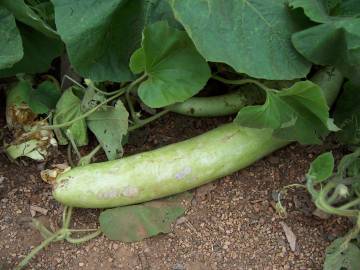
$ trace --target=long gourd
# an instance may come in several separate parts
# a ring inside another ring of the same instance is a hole
[[[175,104],[166,108],[173,112],[184,115],[195,117],[216,117],[229,115],[237,113],[240,109],[248,105],[252,105],[264,100],[259,90],[253,87],[249,88],[244,86],[242,89],[234,92],[222,95],[209,97],[193,97],[184,102]]]
[[[151,151],[138,154],[113,161],[103,162],[75,168],[59,176],[56,180],[53,191],[54,198],[65,205],[86,208],[107,208],[138,203],[175,194],[188,190],[232,173],[248,166],[272,152],[290,143],[273,137],[271,130],[263,129],[254,129],[241,127],[233,122],[219,127],[194,138],[167,146]],[[342,83],[342,77],[339,72],[334,71],[317,83],[322,87],[322,82],[326,82],[325,97],[332,96],[338,92]]]

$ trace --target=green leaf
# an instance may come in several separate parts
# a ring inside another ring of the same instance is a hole
[[[7,99],[7,106],[19,106],[24,103],[29,106],[33,113],[38,114],[48,113],[50,109],[54,109],[58,100],[61,96],[61,92],[59,88],[54,83],[49,81],[45,81],[39,84],[36,89],[33,89],[31,83],[26,80],[20,80],[16,86],[12,90],[8,92]]]
[[[17,23],[18,27],[20,31],[23,45],[24,49],[24,57],[11,68],[0,70],[0,77],[6,77],[15,75],[19,73],[25,73],[34,74],[47,71],[51,64],[51,62],[63,52],[63,45],[61,41],[57,39],[50,38],[37,31],[34,30],[28,26],[21,23]]]
[[[99,110],[87,117],[87,124],[89,128],[95,135],[100,143],[106,154],[108,160],[113,160],[119,158],[123,155],[122,138],[127,133],[128,125],[128,118],[129,114],[121,101],[118,101],[114,107],[110,106],[104,106]]]
[[[23,50],[20,33],[19,32],[16,25],[14,16],[4,7],[0,6],[0,38],[1,36],[0,43],[0,70],[5,68],[9,68],[15,63],[19,61],[23,56]]]
[[[303,29],[303,24],[307,22],[307,18],[298,16],[294,19],[287,5],[287,0],[266,0],[262,1],[254,0],[205,0],[201,1],[185,0],[170,0],[175,16],[182,24],[195,44],[197,48],[207,61],[220,62],[228,64],[238,72],[247,74],[253,77],[274,80],[287,80],[304,77],[308,74],[311,65],[293,47],[290,39],[292,34]]]
[[[49,112],[49,110],[54,109],[56,106],[57,102],[61,96],[61,91],[56,84],[50,81],[45,81],[40,84],[39,84],[35,90],[33,90],[30,96],[29,102],[29,106],[32,110],[35,113],[40,114]]]
[[[45,158],[47,154],[46,148],[41,147],[41,145],[38,140],[32,139],[34,140],[29,140],[19,144],[12,144],[5,148],[6,153],[10,158],[14,160],[20,157],[28,157],[34,160],[41,161],[45,160]]]
[[[129,65],[131,70],[134,74],[138,74],[145,71],[146,66],[145,59],[145,53],[143,48],[139,48],[131,56]]]
[[[102,94],[95,90],[95,88],[93,85],[89,85],[85,91],[84,96],[82,99],[81,105],[81,109],[84,113],[85,112],[95,107],[106,100],[106,97]]]
[[[32,87],[29,81],[25,80],[20,80],[18,83],[7,92],[6,106],[8,107],[15,106],[19,106],[23,104],[27,104],[29,103],[30,95]]]
[[[53,121],[54,124],[60,124],[68,122],[82,115],[83,113],[81,110],[81,101],[79,97],[74,94],[75,88],[68,88],[63,94],[56,105],[56,109]],[[82,146],[88,144],[87,126],[85,119],[77,121],[68,127],[61,129],[61,132],[55,131],[58,141],[60,145],[64,145],[68,143],[65,133],[66,135],[69,129],[69,131],[73,137],[75,142],[77,146]]]
[[[336,15],[347,16],[359,16],[360,14],[360,2],[357,0],[342,0],[341,2],[340,0],[336,8]]]
[[[344,245],[344,238],[339,238],[334,241],[331,244],[326,250],[326,254],[324,266],[323,270],[356,270],[360,269],[360,249],[354,244],[350,242]]]
[[[346,155],[342,157],[337,168],[337,174],[344,178],[348,176],[352,176],[356,174],[357,167],[360,159],[360,148],[357,149],[357,150],[352,153]]]
[[[360,86],[357,86],[350,81],[347,81],[344,86],[344,90],[339,99],[336,105],[334,116],[335,122],[341,129],[341,131],[337,133],[337,135],[340,141],[345,144],[356,145],[360,145],[360,90]]]
[[[121,0],[96,1],[92,0],[52,0],[55,8],[55,19],[58,32],[66,45],[70,60],[75,69],[83,76],[91,79],[95,81],[103,81],[107,80],[116,81],[127,81],[133,78],[128,66],[128,62],[131,54],[140,44],[143,19],[141,15],[142,1],[136,0],[129,1]]]
[[[104,234],[111,240],[119,240],[125,242],[135,242],[162,233],[168,233],[171,229],[171,223],[184,214],[185,209],[181,204],[181,200],[191,198],[190,193],[185,193],[170,198],[148,202],[142,204],[127,206],[106,210],[99,215],[100,227]]]
[[[292,37],[292,41],[295,47],[305,58],[314,63],[320,65],[331,65],[337,67],[343,74],[352,79],[358,84],[360,83],[360,18],[353,18],[343,18],[333,19],[329,22],[312,27],[294,34]]]
[[[191,97],[200,91],[210,77],[210,70],[206,62],[196,50],[190,39],[184,31],[180,31],[174,28],[170,28],[166,22],[158,22],[145,28],[143,35],[142,45],[142,49],[136,51],[131,60],[130,68],[137,73],[144,71],[149,78],[140,85],[138,90],[139,96],[146,105],[153,108],[163,107],[177,102],[181,102]]]
[[[241,125],[254,128],[269,128],[274,129],[274,136],[290,141],[295,140],[303,144],[321,143],[320,137],[325,136],[329,130],[333,130],[335,127],[329,119],[329,108],[326,103],[326,100],[319,86],[309,81],[296,82],[292,87],[275,93],[271,90],[267,91],[267,98],[265,104],[254,106],[247,106],[240,110],[235,120]]]
[[[293,8],[303,8],[304,12],[312,21],[321,23],[326,22],[330,20],[329,15],[330,10],[326,0],[310,0],[312,1],[304,0],[289,0],[289,5]]]
[[[30,26],[40,32],[49,37],[54,38],[58,38],[56,31],[41,18],[31,7],[26,4],[24,0],[2,0],[1,5],[5,6],[15,17],[19,21]]]
[[[171,27],[174,27],[180,29],[182,28],[181,24],[176,20],[173,13],[170,5],[167,0],[145,0],[143,1],[144,5],[144,16],[145,20],[144,24],[145,26],[153,23],[159,21],[167,21]]]
[[[308,173],[309,176],[312,177],[314,182],[321,182],[327,179],[333,174],[334,166],[334,158],[331,152],[326,152],[317,157],[311,164]]]
[[[134,79],[129,69],[129,60],[131,55],[140,45],[142,32],[145,25],[160,20],[167,20],[170,24],[174,26],[178,24],[173,17],[169,4],[164,0],[109,0],[105,1],[85,0],[53,0],[55,11],[55,19],[58,31],[67,48],[70,60],[75,69],[84,77],[89,78],[95,81],[128,81]]]

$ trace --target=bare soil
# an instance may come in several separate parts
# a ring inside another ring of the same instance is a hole
[[[324,146],[303,146],[293,144],[257,162],[248,168],[193,191],[194,196],[186,215],[176,222],[171,233],[154,237],[140,242],[128,244],[108,240],[104,235],[81,245],[75,245],[64,242],[59,242],[52,244],[31,261],[27,269],[137,269],[150,270],[157,269],[184,270],[233,269],[322,269],[325,247],[335,238],[344,234],[349,227],[347,220],[335,217],[321,219],[313,215],[314,207],[306,191],[301,189],[289,192],[283,202],[289,212],[285,219],[276,214],[274,196],[276,191],[289,184],[304,182],[304,176],[312,160],[321,152],[332,149],[338,158],[342,153],[342,149],[330,138]],[[41,180],[39,174],[40,170],[49,166],[67,160],[61,148],[56,157],[44,163],[38,163],[25,159],[16,164],[10,162],[5,156],[0,154],[0,242],[0,269],[12,269],[27,254],[42,241],[41,235],[29,225],[30,206],[36,205],[47,210],[46,216],[39,213],[35,216],[54,230],[59,226],[63,207],[52,198],[50,185]],[[126,154],[148,150],[189,138],[215,127],[221,123],[231,119],[193,119],[170,114],[144,129],[134,133],[126,148]],[[78,228],[97,228],[99,210],[77,209],[71,226]],[[295,251],[291,250],[283,229],[281,222],[285,223],[297,237]]]

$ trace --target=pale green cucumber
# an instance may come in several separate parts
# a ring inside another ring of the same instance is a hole
[[[238,112],[242,108],[246,106],[261,102],[264,98],[256,87],[243,87],[243,89],[226,94],[217,96],[205,97],[194,97],[189,99],[184,102],[175,104],[166,108],[173,112],[184,115],[195,117],[213,117],[224,116],[234,114]]]
[[[272,152],[290,143],[273,137],[271,130],[263,129],[254,129],[241,127],[234,123],[224,125],[194,138],[155,150],[138,154],[117,160],[93,164],[75,168],[59,176],[56,180],[53,191],[54,198],[65,205],[87,208],[107,208],[138,203],[182,192],[209,182],[221,177],[232,173],[248,166]],[[328,84],[324,91],[325,97],[339,91],[342,80],[336,80],[333,76],[335,84]]]

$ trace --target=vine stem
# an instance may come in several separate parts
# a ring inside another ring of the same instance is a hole
[[[101,144],[98,144],[90,153],[85,156],[82,157],[78,162],[78,166],[83,166],[91,163],[91,159],[95,156],[97,152],[101,150],[102,148]]]
[[[323,211],[330,214],[335,214],[340,216],[353,217],[360,215],[358,210],[350,210],[334,207],[328,204],[326,200],[328,194],[332,189],[336,188],[337,183],[333,182],[329,182],[331,183],[326,184],[324,188],[320,191],[315,201],[316,206]]]
[[[224,83],[227,84],[241,85],[248,84],[254,84],[261,88],[262,89],[266,91],[274,91],[274,90],[269,88],[263,84],[257,81],[252,79],[248,79],[232,80],[226,79],[216,75],[212,75],[212,78],[219,81]]]
[[[360,204],[360,198],[358,198],[354,200],[349,202],[349,203],[343,205],[338,208],[338,209],[342,210],[346,210],[359,204]]]
[[[70,121],[60,124],[58,124],[46,126],[41,127],[40,129],[51,129],[62,128],[67,127],[78,121],[83,119],[95,112],[104,105],[113,100],[114,100],[129,90],[129,91],[144,80],[146,76],[145,74],[140,77],[131,83],[127,89],[124,89],[113,96],[102,102],[90,110],[78,117],[77,117]]]
[[[130,95],[131,91],[135,88],[135,86],[141,83],[147,76],[148,75],[144,74],[143,75],[139,77],[139,78],[129,85],[129,86],[126,90],[125,95],[126,101],[127,101],[132,119],[135,123],[139,123],[140,121],[140,120],[136,115],[136,111],[135,113],[134,107],[131,100]]]
[[[79,244],[90,240],[100,235],[103,232],[99,229],[92,233],[80,238],[73,238],[69,236],[65,239],[70,243],[75,244]]]
[[[18,265],[15,269],[15,270],[19,270],[24,268],[34,256],[47,246],[59,236],[63,233],[60,229],[59,231],[43,241],[43,242],[31,251]]]
[[[154,115],[143,120],[139,120],[139,122],[128,128],[128,132],[130,132],[136,129],[140,128],[149,123],[159,118],[169,112],[171,112],[170,111],[166,109]]]

